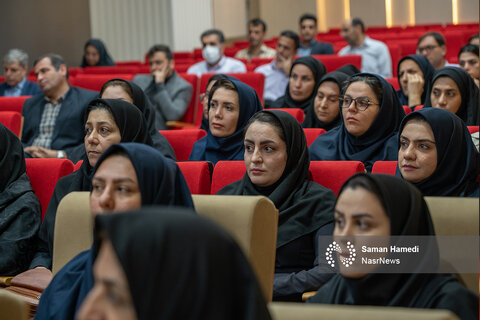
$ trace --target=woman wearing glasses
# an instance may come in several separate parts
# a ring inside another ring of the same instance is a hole
[[[344,94],[341,99],[341,125],[318,137],[310,147],[311,160],[353,160],[363,162],[367,171],[371,171],[374,162],[381,160],[397,160],[398,150],[395,136],[405,113],[391,85],[379,75],[366,73],[360,73],[349,79],[344,89]]]

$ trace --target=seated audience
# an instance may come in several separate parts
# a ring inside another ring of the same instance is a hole
[[[25,51],[18,49],[10,49],[3,58],[3,66],[5,81],[6,82],[0,83],[0,96],[19,96],[40,94],[41,90],[36,83],[30,81],[26,78],[28,71],[28,55]]]
[[[274,290],[273,294],[274,300],[286,300],[301,301],[302,292],[316,290],[328,280],[330,275],[322,273],[321,269],[327,264],[324,256],[318,256],[317,239],[318,235],[331,235],[333,226],[333,211],[335,196],[332,191],[310,180],[309,175],[310,160],[305,136],[302,128],[296,119],[286,112],[273,110],[260,112],[254,115],[246,125],[244,142],[245,146],[244,156],[247,173],[243,178],[221,189],[217,194],[234,195],[264,195],[272,200],[279,211],[279,220],[275,266]]]
[[[399,132],[398,141],[399,145],[397,175],[412,183],[421,191],[424,196],[478,196],[479,186],[477,182],[480,172],[480,155],[473,144],[470,133],[461,119],[452,113],[445,110],[433,108],[426,108],[408,115],[402,122]]]
[[[147,54],[149,62],[151,75],[136,75],[133,80],[145,93],[153,106],[155,114],[155,126],[157,130],[163,130],[167,129],[166,122],[180,120],[185,113],[189,105],[192,95],[193,90],[191,85],[177,74],[174,68],[174,64],[173,55],[168,46],[162,45],[155,45],[149,49]]]
[[[233,78],[226,80],[218,80],[212,87],[209,93],[208,103],[209,105],[209,126],[206,136],[196,142],[193,147],[189,160],[198,161],[209,161],[215,164],[221,160],[243,160],[243,132],[244,128],[251,116],[262,109],[260,101],[254,89],[247,85]]]
[[[264,44],[264,39],[266,34],[267,28],[265,22],[260,19],[256,18],[249,21],[248,28],[248,35],[249,47],[241,50],[236,53],[235,58],[244,58],[249,61],[253,58],[273,58],[277,55],[275,49],[269,47]]]
[[[88,66],[114,66],[115,64],[113,60],[109,54],[104,43],[99,39],[90,39],[85,43],[84,48],[84,54],[82,60],[81,67],[84,68]]]
[[[348,80],[349,75],[339,71],[335,71],[326,74],[320,79],[318,88],[314,99],[305,110],[305,118],[302,124],[302,128],[322,128],[327,131],[341,124],[340,111],[341,107],[340,97],[344,83]]]
[[[299,46],[299,37],[295,32],[286,30],[281,33],[278,39],[276,50],[276,58],[271,63],[260,66],[255,69],[255,72],[264,74],[265,76],[264,96],[265,106],[270,106],[271,103],[283,95],[288,84],[291,67]]]
[[[205,93],[200,94],[200,102],[202,103],[203,109],[203,116],[202,120],[201,129],[207,130],[209,126],[208,117],[209,112],[208,111],[208,104],[209,94],[211,90],[211,89],[216,82],[217,81],[223,79],[227,79],[232,78],[223,74],[214,74],[208,79],[206,88]]]
[[[202,55],[205,60],[197,63],[189,67],[186,73],[199,75],[200,76],[204,73],[242,73],[246,72],[246,67],[244,63],[236,59],[224,56],[224,37],[223,32],[217,29],[211,29],[202,33],[200,37],[202,44]]]
[[[93,216],[138,209],[145,206],[157,205],[194,207],[188,187],[180,170],[173,160],[165,158],[161,153],[149,146],[137,143],[121,143],[109,147],[98,159],[93,171],[92,186],[90,198],[90,210]],[[90,249],[80,253],[65,265],[55,276],[42,294],[36,316],[37,319],[72,319],[86,296],[94,285],[93,270],[94,251]],[[152,258],[153,251],[149,250],[141,250]]]
[[[392,65],[390,53],[388,47],[383,42],[372,39],[365,34],[365,27],[363,21],[358,18],[353,18],[343,22],[340,34],[345,40],[348,45],[339,51],[337,55],[350,55],[354,54],[362,56],[362,66],[361,71],[364,72],[375,73],[387,78],[392,77]]]
[[[390,83],[377,74],[360,73],[350,78],[344,88],[341,103],[341,114],[342,124],[319,136],[310,147],[311,160],[353,160],[363,162],[367,171],[371,171],[374,162],[380,160],[397,160],[398,151],[396,135],[401,121],[405,115],[404,111]]]
[[[459,62],[459,66],[467,72],[474,80],[478,88],[479,84],[479,79],[480,75],[479,66],[479,45],[466,44],[468,45],[463,46],[460,51],[458,55]]]
[[[279,98],[271,104],[271,107],[276,108],[300,108],[305,111],[311,103],[312,104],[318,88],[319,82],[321,77],[326,74],[326,68],[321,61],[309,56],[299,58],[294,61],[290,70],[289,82],[283,96]]]
[[[455,114],[463,120],[467,126],[474,126],[478,125],[480,121],[479,100],[479,90],[472,79],[465,70],[455,67],[445,67],[435,72],[433,76],[431,90],[427,95],[424,107],[432,107],[445,109]]]
[[[400,60],[397,67],[397,79],[401,89],[396,91],[398,97],[402,105],[411,107],[412,109],[416,106],[424,104],[426,96],[430,86],[432,77],[435,70],[426,57],[419,55],[408,55]]]
[[[315,15],[307,13],[302,15],[299,20],[301,40],[300,46],[298,50],[298,56],[304,56],[322,54],[334,54],[333,46],[329,43],[316,41],[317,29],[317,18]]]
[[[27,270],[34,253],[34,246],[35,240],[41,221],[41,208],[40,203],[32,188],[26,172],[26,165],[22,146],[17,136],[2,124],[0,124],[0,218],[0,275],[5,276],[13,276]]]
[[[84,124],[82,120],[82,116],[85,108],[89,102],[98,96],[98,92],[70,86],[68,82],[68,68],[62,57],[56,54],[45,54],[37,59],[34,63],[35,72],[39,86],[43,93],[35,96],[25,101],[22,112],[24,119],[22,135],[22,141],[26,154],[35,158],[66,158],[73,149],[82,143],[84,134]]]
[[[340,263],[340,271],[311,298],[307,302],[327,304],[383,306],[450,310],[461,319],[477,319],[479,311],[478,306],[478,296],[462,286],[452,274],[412,273],[380,273],[382,266],[378,266],[369,273],[353,273]],[[362,173],[354,176],[345,183],[340,191],[335,208],[335,224],[334,237],[351,236],[435,236],[435,231],[428,207],[419,190],[404,180],[388,175],[371,175]],[[429,255],[420,255],[416,264],[418,270],[435,264],[440,259],[436,242],[427,250],[432,250],[437,259],[433,262]],[[365,229],[356,226],[368,225]]]
[[[417,53],[426,57],[433,66],[435,70],[437,70],[446,66],[459,66],[455,64],[451,64],[446,61],[446,54],[447,48],[445,39],[441,33],[435,32],[428,32],[420,37],[417,43]]]

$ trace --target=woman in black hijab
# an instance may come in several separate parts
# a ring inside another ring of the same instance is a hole
[[[53,246],[53,237],[56,213],[59,202],[67,194],[74,191],[89,191],[91,187],[91,178],[92,170],[101,154],[112,144],[122,142],[138,142],[152,146],[152,140],[147,130],[145,119],[137,107],[120,99],[96,99],[89,104],[84,113],[85,129],[86,130],[83,162],[81,167],[73,173],[60,179],[56,185],[39,232],[37,243],[38,247],[34,258],[30,265],[30,269],[40,266],[51,269]]]
[[[304,110],[311,104],[316,94],[321,77],[326,74],[326,69],[322,62],[310,56],[300,57],[294,61],[290,70],[289,81],[284,95],[272,103],[272,108],[300,108]]]
[[[470,134],[463,121],[451,112],[435,108],[426,108],[406,116],[401,125],[398,137],[399,149],[396,175],[414,184],[421,191],[424,196],[478,196],[479,187],[477,180],[480,173],[480,155],[473,144]]]
[[[38,199],[35,195],[26,172],[26,166],[22,144],[16,135],[8,129],[2,124],[0,124],[0,240],[0,274],[5,276],[9,275],[13,276],[27,269],[34,253],[34,241],[41,222],[41,207]]]
[[[314,182],[309,179],[309,168],[310,160],[305,136],[299,122],[286,112],[273,110],[256,113],[250,120],[246,127],[244,142],[245,146],[245,163],[248,170],[242,179],[224,187],[216,194],[225,195],[264,195],[272,200],[279,211],[279,218],[273,300],[294,300],[301,301],[302,292],[315,290],[328,280],[329,275],[322,274],[318,265],[327,264],[322,258],[317,257],[316,239],[319,234],[331,234],[335,196],[332,191]]]
[[[419,55],[409,55],[402,58],[397,65],[397,74],[398,82],[401,88],[396,92],[402,106],[408,106],[413,109],[415,106],[424,104],[431,82],[435,70],[426,57]]]
[[[191,210],[177,208],[153,207],[141,211],[107,216],[97,216],[95,224],[95,249],[96,253],[95,268],[95,286],[86,299],[77,316],[79,320],[88,319],[93,315],[115,318],[119,313],[139,320],[156,319],[271,319],[253,270],[239,247],[229,234],[212,222],[194,214]],[[123,284],[116,292],[123,297],[129,298],[119,307],[106,297],[108,293],[100,289],[105,287],[103,280],[106,276],[117,284]],[[112,272],[117,272],[121,276],[112,276]],[[154,253],[144,248],[155,248]]]
[[[401,120],[405,117],[405,113],[391,85],[379,75],[366,73],[360,73],[349,79],[343,93],[342,111],[341,115],[342,121],[341,125],[319,136],[310,147],[311,160],[351,160],[363,162],[367,171],[371,171],[374,162],[380,160],[397,160],[398,150],[396,136]]]
[[[435,71],[432,81],[432,85],[430,91],[427,95],[424,108],[432,107],[445,109],[455,114],[463,120],[467,126],[475,126],[480,123],[479,100],[479,90],[472,79],[467,72],[462,69],[455,67],[445,67]]]
[[[89,39],[84,46],[84,55],[82,60],[81,67],[84,68],[88,66],[114,66],[115,64],[113,60],[107,51],[106,47],[103,42],[99,39]]]
[[[387,175],[371,175],[362,173],[351,177],[341,188],[335,209],[335,227],[334,236],[348,235],[353,236],[434,236],[435,232],[428,208],[419,190],[409,183],[399,178]],[[463,287],[452,275],[421,273],[372,273],[353,275],[340,268],[341,272],[337,274],[326,284],[308,302],[328,304],[363,305],[419,308],[444,309],[452,311],[461,319],[478,319],[478,296]],[[433,264],[439,259],[438,248],[435,242],[429,249],[431,254],[421,254],[414,264],[420,268]],[[356,228],[355,225],[369,225],[364,229]],[[359,213],[366,218],[358,218]]]
[[[346,73],[335,71],[326,74],[321,79],[314,99],[310,105],[307,108],[305,112],[305,119],[301,126],[304,128],[322,128],[327,131],[337,126],[341,123],[340,112],[340,97],[344,83],[349,77]]]

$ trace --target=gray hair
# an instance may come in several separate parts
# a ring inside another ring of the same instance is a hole
[[[17,61],[19,62],[20,66],[24,67],[28,67],[28,61],[29,57],[27,53],[25,51],[18,49],[12,49],[7,52],[3,59],[3,63],[13,63]]]

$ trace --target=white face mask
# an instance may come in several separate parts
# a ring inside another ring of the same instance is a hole
[[[207,46],[203,48],[202,53],[203,58],[207,61],[207,63],[211,65],[214,64],[220,60],[220,48],[215,46]]]

